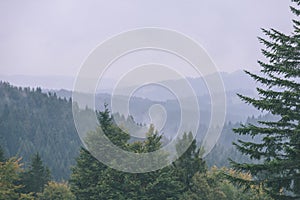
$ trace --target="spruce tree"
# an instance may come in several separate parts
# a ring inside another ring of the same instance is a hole
[[[0,162],[4,162],[6,160],[5,157],[3,148],[0,146]]]
[[[118,188],[122,187],[120,182],[124,181],[124,173],[115,170],[108,167],[104,164],[96,159],[87,149],[81,148],[79,157],[76,160],[76,166],[73,167],[70,181],[71,191],[75,194],[76,198],[81,200],[98,199],[121,199],[123,195]],[[104,110],[96,113],[98,119],[99,127],[97,127],[95,131],[88,132],[85,140],[89,150],[91,150],[96,153],[100,153],[100,155],[106,156],[110,156],[110,152],[106,152],[102,142],[103,136],[100,131],[113,143],[119,147],[124,149],[127,148],[127,142],[130,138],[129,134],[120,129],[114,122],[113,118],[106,103]],[[119,181],[119,184],[116,183]]]
[[[105,178],[105,170],[107,167],[91,155],[85,148],[81,148],[79,157],[76,160],[76,165],[72,168],[72,172],[71,177],[69,181],[70,182],[71,190],[75,195],[77,199],[82,200],[95,199],[103,197],[102,195],[101,188],[99,190],[99,186],[102,186],[104,191],[106,186],[102,183]]]
[[[127,143],[130,138],[130,136],[129,134],[125,132],[117,126],[108,108],[108,104],[104,104],[104,111],[98,112],[97,113],[97,118],[100,126],[103,132],[108,138],[110,141],[116,145],[121,148],[125,148],[125,147]]]
[[[24,172],[21,176],[21,182],[24,186],[25,187],[21,190],[26,193],[30,193],[32,192],[35,194],[41,192],[43,192],[43,190],[45,186],[50,180],[50,172],[48,168],[44,166],[41,158],[38,152],[33,157],[29,169]]]
[[[250,172],[253,178],[252,180],[248,181],[236,179],[240,184],[244,184],[248,186],[255,184],[260,185],[276,199],[300,199],[300,93],[300,23],[299,19],[300,13],[300,0],[291,0],[298,5],[290,8],[297,18],[293,20],[293,32],[287,35],[277,30],[273,29],[268,30],[262,29],[267,39],[263,38],[259,38],[260,42],[266,47],[261,51],[267,60],[266,62],[258,61],[261,67],[261,74],[259,75],[245,71],[255,80],[262,85],[257,88],[259,98],[253,98],[241,95],[238,95],[243,101],[262,111],[270,113],[278,117],[278,120],[270,121],[259,121],[259,125],[250,124],[242,125],[241,127],[233,130],[240,135],[249,135],[253,138],[258,138],[261,142],[239,140],[235,145],[239,151],[246,155],[249,155],[251,159],[260,161],[251,163],[239,163],[231,160],[233,167],[236,169]]]
[[[205,162],[202,158],[202,154],[201,150],[202,149],[197,147],[196,141],[193,137],[192,133],[190,131],[189,134],[185,133],[184,134],[182,138],[177,141],[176,148],[177,154],[182,155],[173,163],[176,169],[176,173],[182,183],[184,192],[190,190],[192,186],[192,180],[193,176],[197,173],[204,173],[207,171],[207,167]],[[185,152],[183,152],[188,144],[190,144],[188,148],[187,148]]]

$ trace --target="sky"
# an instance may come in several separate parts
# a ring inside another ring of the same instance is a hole
[[[274,28],[286,33],[290,33],[292,29],[292,15],[289,10],[290,0],[217,0],[213,1],[207,0],[187,0],[183,1],[175,0],[153,0],[149,1],[133,0],[54,0],[48,1],[20,0],[0,0],[0,75],[67,76],[75,77],[82,64],[92,50],[99,44],[112,36],[124,31],[144,27],[158,27],[171,29],[185,34],[192,38],[204,47],[221,72],[232,72],[239,69],[258,70],[257,60],[262,58],[260,51],[261,47],[256,36],[264,36],[259,28]]]

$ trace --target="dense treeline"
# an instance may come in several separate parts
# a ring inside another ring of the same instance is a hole
[[[22,161],[26,168],[30,160],[32,155],[38,152],[50,170],[53,178],[56,180],[68,180],[70,173],[70,167],[75,164],[75,159],[79,153],[81,142],[75,129],[72,113],[72,105],[70,100],[60,98],[51,93],[45,94],[40,89],[20,88],[9,85],[8,83],[0,82],[0,144],[3,148],[5,154],[9,157],[15,156],[22,157]],[[206,159],[210,167],[215,165],[219,167],[225,166],[229,168],[229,163],[227,159],[229,156],[237,160],[246,159],[232,147],[231,142],[237,140],[231,129],[239,125],[230,123],[225,125],[219,144]],[[137,128],[142,127],[146,129],[145,125],[137,124],[131,116],[127,117],[121,116],[116,113],[114,116],[118,122],[123,124],[127,127],[128,131],[136,131]],[[162,141],[164,144],[168,142],[167,138],[163,137]],[[87,109],[82,111],[88,114],[91,110]],[[201,145],[200,140],[197,145]]]
[[[41,89],[19,88],[11,86],[8,83],[0,82],[0,144],[3,148],[5,154],[9,157],[13,156],[22,157],[26,167],[34,153],[39,152],[41,156],[51,171],[52,175],[55,179],[68,179],[70,172],[69,167],[75,163],[75,158],[78,154],[81,143],[76,131],[73,120],[71,106],[71,100],[62,99],[51,93],[46,94],[42,93]]]
[[[258,187],[254,187],[250,190],[244,193],[244,188],[237,188],[226,179],[224,174],[229,173],[244,179],[251,179],[251,175],[236,172],[232,170],[215,168],[208,170],[205,161],[201,158],[202,150],[197,145],[191,133],[190,133],[177,140],[176,151],[182,153],[182,145],[187,143],[192,142],[188,149],[184,152],[182,156],[170,165],[158,170],[146,173],[129,173],[115,170],[105,165],[96,159],[86,149],[81,148],[76,164],[72,169],[69,189],[68,183],[59,183],[51,181],[49,170],[44,166],[39,154],[33,154],[31,163],[28,168],[24,170],[21,166],[21,160],[14,158],[6,159],[2,156],[0,164],[0,185],[2,186],[0,190],[0,199],[36,199],[40,200],[73,199],[160,199],[181,199],[212,200],[216,199],[223,200],[264,200],[271,199]],[[155,151],[161,147],[162,141],[162,136],[155,131],[153,126],[149,129],[146,140],[129,142],[130,138],[129,134],[121,130],[114,122],[112,117],[107,109],[98,113],[99,125],[107,137],[118,146],[130,151],[137,153],[143,153]],[[94,136],[97,136],[99,129],[87,135],[87,140],[92,137],[91,143],[97,143]],[[165,154],[162,154],[161,158],[153,161],[158,163],[160,159],[166,159]]]
[[[13,87],[6,83],[1,83],[2,106],[1,141],[5,149],[4,151],[8,157],[15,156],[24,156],[23,160],[12,158],[5,161],[1,158],[2,175],[6,177],[10,172],[9,179],[0,184],[7,185],[4,194],[11,195],[4,199],[24,199],[37,198],[42,199],[53,198],[62,194],[66,195],[68,199],[74,198],[74,194],[77,199],[108,199],[112,198],[125,199],[245,199],[269,199],[263,193],[257,194],[253,191],[244,193],[242,189],[238,189],[222,175],[227,172],[250,179],[249,175],[235,172],[231,170],[214,168],[210,170],[201,156],[200,150],[195,140],[181,158],[169,166],[160,170],[143,174],[135,174],[119,172],[104,165],[92,156],[89,152],[82,148],[76,163],[71,160],[76,157],[80,145],[79,138],[76,146],[72,146],[73,137],[78,138],[77,134],[68,131],[64,133],[60,131],[60,142],[58,143],[57,126],[62,128],[62,123],[66,123],[65,130],[74,128],[67,113],[71,114],[71,102],[65,99],[58,98],[53,94],[43,94],[40,89],[32,90]],[[107,108],[104,112],[99,112],[99,123],[109,138],[117,144],[122,145],[126,150],[138,153],[150,151],[160,148],[163,142],[162,136],[155,132],[152,126],[148,132],[146,140],[138,141],[132,140],[128,134],[117,127]],[[58,183],[50,180],[63,178],[68,180],[66,171],[70,171],[71,164],[75,165],[72,169],[72,175],[70,180],[71,192],[67,183]],[[231,142],[223,140],[232,136],[231,128],[238,125],[227,124],[223,132],[224,136],[220,140],[225,144]],[[228,153],[216,148],[211,161],[228,158]],[[53,161],[59,161],[62,154],[68,162],[65,166],[57,165]],[[177,142],[186,142],[192,139],[191,134],[187,134]],[[30,150],[24,151],[24,143],[37,145],[27,145]],[[52,145],[56,148],[50,150],[45,147]],[[45,162],[45,169],[41,163],[41,156]],[[72,149],[74,154],[66,154]],[[57,119],[46,120],[48,117]],[[50,171],[55,172],[50,177]],[[14,118],[23,120],[18,122]],[[180,151],[179,144],[176,151]],[[58,114],[54,115],[56,108]],[[22,139],[14,141],[17,137]],[[60,172],[60,166],[64,170]],[[25,162],[25,167],[21,165]],[[63,137],[65,133],[67,137]]]
[[[189,199],[210,200],[217,199],[222,200],[249,199],[271,199],[258,187],[253,187],[250,191],[244,192],[243,188],[237,188],[226,179],[223,175],[229,173],[247,179],[251,179],[250,174],[245,174],[230,170],[213,168],[212,170],[208,170],[205,161],[201,158],[202,150],[198,148],[194,139],[191,133],[182,135],[184,136],[177,140],[176,151],[182,153],[182,145],[191,142],[189,148],[184,152],[180,158],[170,165],[158,170],[146,173],[129,173],[115,170],[105,165],[92,156],[90,152],[83,148],[80,150],[80,155],[77,159],[77,164],[72,169],[72,173],[70,181],[71,190],[79,200],[92,199]],[[162,144],[161,137],[158,133],[154,131],[154,127],[150,127],[147,137],[144,141],[139,141],[129,142],[130,137],[129,134],[121,130],[114,122],[107,108],[105,111],[98,113],[99,125],[107,137],[118,146],[128,151],[139,153],[151,152],[160,148]],[[99,141],[95,140],[100,137],[99,128],[95,131],[87,134],[87,144],[90,148]],[[161,159],[166,159],[165,155],[162,155]],[[152,162],[160,162],[156,159]],[[113,162],[118,162],[117,158]]]

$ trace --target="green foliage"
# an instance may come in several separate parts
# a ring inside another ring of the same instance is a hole
[[[188,134],[184,133],[183,138],[179,139],[177,142],[176,146],[176,150],[178,155],[182,155],[174,162],[174,165],[176,169],[177,175],[184,186],[183,191],[185,191],[189,190],[192,185],[191,181],[193,176],[197,173],[203,173],[207,171],[205,162],[202,158],[202,154],[201,150],[202,149],[197,147],[196,140],[193,139],[193,135],[191,132]],[[189,147],[186,149],[184,148]]]
[[[70,100],[62,99],[51,93],[47,94],[41,92],[40,88],[35,89],[13,87],[7,83],[0,82],[0,146],[2,146],[6,156],[11,157],[13,156],[22,157],[26,168],[31,160],[32,153],[39,152],[43,160],[50,170],[54,180],[68,180],[71,166],[75,164],[75,159],[78,155],[82,145],[75,128],[72,116],[72,103]],[[228,151],[227,149],[231,142],[225,141],[227,146],[219,146],[213,150],[211,155],[206,158],[209,166],[217,165],[218,166],[228,166],[227,159],[228,155],[237,155],[233,157],[241,161],[241,156],[234,150]],[[145,125],[138,125],[130,115],[127,119],[115,112],[113,121],[116,121],[122,124],[126,130],[135,132],[141,128],[146,129]],[[88,109],[82,110],[78,108],[75,112],[81,112],[80,116],[84,116],[79,120],[85,120],[87,125],[84,129],[89,129],[93,124],[89,124],[89,117],[92,111]],[[114,142],[113,135],[122,133],[118,127],[107,127],[115,130],[110,130],[109,139]],[[112,117],[102,112],[101,120],[109,120],[104,123],[110,123]],[[125,133],[121,143],[125,144],[130,135]],[[129,143],[136,141],[143,141],[136,138],[130,137]],[[95,135],[90,137],[90,141],[94,137],[100,137],[96,132]],[[165,138],[161,138],[164,143],[168,143]],[[230,135],[224,132],[227,138]],[[224,128],[230,129],[232,127],[229,126]],[[140,105],[138,109],[143,109]],[[114,141],[118,146],[118,141]],[[129,148],[124,146],[120,148]]]
[[[67,184],[65,183],[58,183],[51,181],[45,187],[45,183],[49,178],[49,172],[44,166],[43,168],[42,161],[37,153],[32,160],[32,165],[29,170],[24,172],[20,163],[21,159],[11,158],[4,162],[0,162],[0,199],[7,200],[32,200],[36,199],[41,200],[75,200],[75,196],[71,192]],[[26,185],[22,185],[22,183],[26,183]]]
[[[88,199],[89,196],[91,200],[92,199],[98,195],[99,194],[97,190],[98,183],[100,180],[104,180],[105,176],[104,171],[107,167],[101,163],[90,154],[90,152],[83,148],[81,148],[79,156],[76,161],[77,161],[77,165],[72,168],[71,180],[70,178],[71,191],[76,195],[77,199]],[[100,184],[99,187],[103,187]]]
[[[77,165],[71,170],[73,171],[70,182],[72,192],[76,195],[77,199],[176,199],[180,192],[182,186],[176,175],[174,166],[170,166],[153,172],[136,174],[118,171],[107,167],[96,159],[86,150],[82,148],[80,152],[80,155],[77,160]],[[150,128],[145,141],[138,141],[130,143],[128,141],[130,138],[128,134],[124,132],[115,125],[107,108],[103,112],[98,112],[98,118],[101,129],[106,136],[115,144],[124,149],[137,153],[143,153],[155,151],[161,147],[161,136],[155,131],[153,125]],[[101,139],[98,133],[101,130],[98,128],[95,132],[88,134],[87,141],[89,148],[100,147],[99,144],[94,144]],[[162,159],[164,159],[166,155],[162,155]],[[152,162],[159,162],[159,160],[155,160]]]
[[[28,199],[33,199],[33,197],[31,194],[27,194],[19,193],[19,190],[23,187],[21,184],[17,184],[20,179],[19,175],[22,171],[20,163],[19,164],[20,160],[21,159],[11,158],[4,162],[0,162],[0,199],[6,200],[15,199],[23,200]]]
[[[250,137],[252,136],[246,135],[238,135],[232,130],[240,127],[240,123],[233,123],[235,124],[229,123],[225,124],[222,131],[221,135],[217,143],[209,154],[204,158],[209,168],[216,166],[220,168],[225,167],[230,168],[230,162],[227,158],[238,161],[241,163],[249,163],[255,161],[251,160],[249,155],[244,155],[236,149],[237,148],[231,144],[234,142],[238,142],[238,140],[260,142],[262,138],[260,135],[255,138]],[[259,125],[259,121],[267,121],[276,120],[279,118],[270,114],[264,114],[266,115],[261,115],[257,117],[252,116],[247,119],[245,123],[250,124]],[[258,163],[261,161],[256,161],[254,162]]]
[[[209,171],[205,173],[196,173],[193,177],[191,181],[192,187],[181,196],[181,199],[186,200],[271,200],[270,196],[263,192],[261,188],[254,187],[250,188],[251,189],[247,191],[243,190],[246,188],[238,188],[233,185],[224,175],[224,173],[228,173],[239,177],[245,179],[249,179],[252,177],[248,174],[238,173],[232,170],[229,170],[225,168],[221,169],[214,168]]]
[[[0,147],[0,162],[4,162],[5,161],[5,157],[4,152],[1,146]]]
[[[228,173],[244,179],[250,180],[250,175],[235,172],[231,170],[224,169],[220,170],[215,168],[208,172],[205,162],[202,158],[202,149],[198,148],[194,139],[192,133],[187,134],[185,133],[181,139],[177,141],[176,149],[178,154],[184,153],[179,159],[171,165],[159,170],[147,173],[126,173],[109,168],[100,162],[89,153],[86,149],[82,148],[79,156],[77,160],[77,165],[73,168],[70,183],[72,191],[78,200],[94,199],[178,199],[233,200],[270,200],[271,198],[260,188],[253,186],[250,191],[244,192],[245,187],[237,188],[223,175]],[[99,121],[101,128],[106,135],[113,140],[123,141],[117,144],[129,151],[137,153],[143,153],[155,151],[161,147],[161,140],[162,136],[155,131],[153,126],[151,126],[144,141],[137,141],[130,143],[126,142],[125,137],[126,133],[116,127],[107,109],[99,113]],[[96,141],[100,138],[97,134],[98,129],[87,137],[87,141],[91,143]],[[183,149],[187,144],[191,144],[187,149]],[[167,155],[162,155],[165,159]],[[110,132],[114,135],[109,136]]]
[[[233,131],[241,135],[248,135],[254,138],[261,137],[261,142],[239,140],[235,145],[239,151],[255,160],[261,160],[261,163],[254,164],[248,163],[240,163],[232,161],[232,164],[237,170],[248,171],[252,174],[253,179],[246,181],[242,179],[236,178],[238,182],[245,185],[249,188],[253,184],[260,185],[272,195],[276,199],[294,199],[300,198],[300,109],[300,82],[299,84],[300,72],[299,64],[300,62],[300,23],[298,19],[300,15],[300,9],[291,6],[292,12],[296,15],[297,19],[293,20],[294,26],[294,30],[290,36],[273,29],[269,30],[262,30],[269,39],[259,38],[261,42],[266,48],[262,50],[263,55],[267,58],[268,62],[259,62],[262,68],[260,76],[246,71],[246,73],[263,86],[257,89],[259,95],[259,99],[238,95],[242,100],[260,110],[268,112],[279,117],[279,120],[271,121],[262,121],[257,125],[251,124],[243,125]],[[300,0],[292,0],[299,6]]]
[[[38,153],[33,156],[32,161],[30,167],[26,171],[21,174],[21,182],[24,186],[21,191],[25,193],[33,193],[35,194],[43,191],[46,184],[50,179],[50,172],[48,168],[44,166],[42,161]]]
[[[75,197],[70,190],[69,185],[68,187],[67,183],[59,183],[51,181],[45,186],[45,187],[43,192],[38,194],[38,200],[73,200],[77,199]]]
[[[97,116],[101,129],[105,135],[110,141],[119,147],[125,149],[126,147],[127,142],[130,138],[130,135],[121,129],[115,124],[112,116],[111,115],[109,109],[108,111],[108,106],[106,103],[104,107],[105,107],[103,112],[97,112]]]

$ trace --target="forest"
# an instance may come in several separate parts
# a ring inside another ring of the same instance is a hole
[[[177,143],[176,150],[180,151],[181,143],[192,142],[187,151],[177,160],[171,165],[159,170],[147,173],[138,174],[122,172],[112,169],[103,164],[93,157],[85,148],[81,147],[75,165],[71,167],[71,175],[67,182],[63,180],[57,181],[53,180],[51,172],[38,153],[32,155],[31,160],[24,169],[22,160],[16,157],[6,158],[1,152],[1,170],[5,176],[10,178],[2,183],[6,183],[1,194],[3,199],[94,199],[195,199],[213,199],[217,198],[226,199],[267,199],[270,197],[263,192],[261,188],[255,186],[245,193],[243,188],[236,187],[227,179],[226,174],[229,174],[248,179],[251,178],[250,174],[238,172],[234,170],[223,167],[219,169],[215,166],[209,169],[205,161],[201,156],[201,148],[198,147],[191,133],[183,135],[185,136]],[[100,125],[109,139],[129,151],[138,152],[149,152],[154,151],[160,148],[162,144],[161,140],[162,136],[157,133],[152,125],[148,131],[146,140],[128,143],[130,136],[117,127],[108,109],[98,113]],[[256,190],[261,190],[257,194]],[[198,197],[199,192],[202,194]]]
[[[294,16],[292,33],[288,35],[274,29],[262,29],[264,36],[258,39],[265,47],[261,50],[266,61],[258,61],[261,68],[260,74],[245,71],[257,84],[258,97],[253,97],[238,93],[237,96],[245,103],[260,111],[262,115],[254,117],[249,116],[245,122],[226,122],[218,142],[209,154],[203,158],[202,137],[194,137],[188,129],[181,138],[177,138],[175,151],[180,157],[163,168],[143,173],[134,173],[119,171],[108,166],[98,160],[88,149],[96,148],[100,151],[104,149],[99,143],[104,136],[121,149],[136,154],[156,152],[169,142],[169,138],[156,130],[153,125],[147,126],[137,122],[132,116],[122,116],[118,113],[112,113],[107,102],[102,102],[101,108],[96,113],[98,125],[93,131],[87,132],[83,142],[77,133],[72,114],[72,99],[59,96],[54,92],[44,92],[41,88],[17,87],[7,82],[0,82],[0,199],[6,200],[25,199],[53,200],[127,199],[154,199],[211,200],[281,200],[300,199],[300,53],[300,0],[291,0],[296,6],[290,8]],[[146,138],[141,140],[134,139],[129,133],[137,126],[147,127]],[[168,154],[164,152],[150,162],[154,165],[168,159]],[[121,165],[125,158],[120,157],[113,160],[114,164]],[[78,112],[95,112],[89,108],[78,108]],[[116,124],[122,122],[128,131],[123,130]],[[183,148],[186,144],[190,144],[187,149]],[[112,154],[106,151],[107,158]]]

